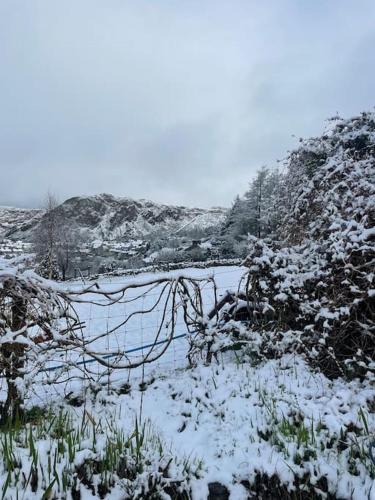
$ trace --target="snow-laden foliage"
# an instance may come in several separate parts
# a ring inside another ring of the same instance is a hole
[[[364,113],[360,116],[349,120],[339,120],[321,137],[303,141],[301,147],[290,155],[286,162],[287,170],[284,181],[288,192],[283,223],[280,232],[283,241],[294,245],[281,248],[273,248],[260,241],[251,242],[252,249],[247,261],[249,268],[249,294],[261,305],[256,308],[257,320],[263,328],[278,332],[297,331],[298,342],[309,355],[330,374],[366,375],[367,370],[375,368],[375,299],[374,290],[375,242],[375,113]]]
[[[373,278],[366,268],[361,268],[361,264],[355,265],[350,261],[334,260],[336,250],[334,244],[309,241],[302,245],[277,249],[270,248],[264,241],[254,241],[252,250],[247,260],[249,267],[248,296],[252,299],[252,328],[272,333],[267,335],[269,346],[266,350],[271,354],[275,352],[275,341],[280,340],[279,349],[292,348],[305,353],[314,363],[331,375],[365,376],[369,370],[375,372],[374,307],[374,297],[371,290]],[[346,243],[341,239],[340,244]]]
[[[273,208],[282,214],[282,222],[277,229],[278,239],[249,238],[250,252],[244,263],[249,269],[246,291],[251,332],[246,336],[241,328],[230,327],[232,344],[249,343],[255,332],[260,333],[263,340],[261,353],[271,355],[289,348],[304,352],[313,363],[325,370],[328,375],[365,376],[375,371],[375,292],[374,288],[375,250],[375,113],[364,113],[360,116],[349,120],[337,119],[321,137],[302,141],[300,148],[290,154],[285,161],[286,170],[279,185],[279,203]],[[207,344],[213,349],[221,345],[227,348],[230,341],[226,339],[224,330],[215,326],[208,331]]]
[[[153,429],[149,421],[142,423],[136,419],[132,428],[125,432],[117,423],[118,414],[108,414],[104,419],[93,417],[88,411],[83,411],[80,419],[69,409],[54,406],[43,411],[34,408],[29,412],[30,422],[25,425],[19,424],[11,429],[3,429],[0,441],[0,450],[3,460],[0,469],[0,483],[3,499],[19,498],[22,494],[26,498],[58,498],[79,500],[89,498],[103,498],[141,500],[148,498],[190,498],[190,479],[199,477],[200,463],[185,457],[177,457],[172,454],[168,446]]]
[[[323,136],[302,141],[300,147],[289,155],[285,162],[286,171],[283,186],[283,199],[280,207],[285,213],[281,235],[286,242],[299,243],[306,238],[313,239],[333,239],[332,244],[336,244],[336,258],[345,258],[346,254],[357,249],[356,245],[375,235],[375,113],[364,113],[360,116],[347,120],[339,119],[331,120]],[[342,238],[346,240],[341,248],[337,241]]]

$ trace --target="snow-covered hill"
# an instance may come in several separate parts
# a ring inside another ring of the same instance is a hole
[[[146,200],[134,200],[130,198],[118,198],[106,193],[93,196],[83,196],[70,198],[56,208],[60,216],[74,227],[83,232],[87,238],[93,240],[98,238],[107,240],[124,239],[132,239],[145,236],[150,233],[160,231],[174,234],[182,229],[191,228],[207,229],[220,223],[225,215],[226,209],[220,207],[208,209],[192,208],[159,204]],[[40,210],[33,210],[6,208],[0,208],[0,230],[2,235],[13,239],[30,241],[33,231],[44,212]]]
[[[6,236],[10,236],[16,232],[27,233],[29,229],[37,224],[44,212],[42,209],[32,209],[0,206],[0,238]]]

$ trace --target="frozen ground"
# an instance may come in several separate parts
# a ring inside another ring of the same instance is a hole
[[[4,498],[40,499],[49,484],[57,498],[73,498],[69,488],[65,494],[61,482],[66,470],[73,472],[84,463],[101,460],[106,453],[110,436],[132,436],[136,420],[152,431],[152,437],[146,451],[147,458],[144,470],[135,480],[114,476],[114,484],[106,497],[111,499],[136,498],[135,493],[147,485],[148,478],[171,460],[170,474],[188,487],[194,500],[207,500],[209,484],[217,482],[226,488],[231,500],[241,500],[249,497],[252,488],[253,498],[259,498],[259,485],[277,476],[280,487],[292,491],[297,485],[306,491],[306,498],[335,498],[359,500],[366,499],[375,500],[375,470],[370,451],[375,436],[375,389],[370,380],[347,382],[341,379],[331,381],[307,366],[302,358],[289,355],[277,360],[270,360],[255,366],[241,362],[229,353],[210,366],[186,367],[187,340],[179,339],[172,343],[166,355],[146,370],[121,371],[102,378],[106,384],[100,386],[86,380],[47,386],[45,377],[35,382],[29,404],[47,405],[55,416],[62,409],[70,414],[72,434],[86,422],[95,429],[75,440],[67,437],[66,446],[45,430],[34,430],[35,439],[32,446],[29,431],[12,436],[14,454],[26,479],[7,469],[4,451],[9,449],[9,442],[1,436],[0,445],[3,461],[0,465],[0,489],[7,485]],[[156,308],[153,313],[133,320],[111,338],[99,342],[97,348],[104,351],[115,348],[131,349],[152,342],[160,319],[160,311]],[[85,336],[95,335],[112,327],[136,306],[137,301],[108,307],[80,304],[77,311],[86,322]],[[237,287],[244,269],[237,267],[207,269],[184,269],[182,274],[197,277],[214,275],[220,294]],[[151,275],[142,275],[135,278],[118,278],[101,282],[101,286],[114,290],[125,282],[147,280]],[[213,291],[208,284],[204,294],[205,307],[208,311],[213,303]],[[40,478],[32,492],[32,470],[36,455]],[[81,484],[79,488],[82,499],[99,498],[91,490]],[[59,453],[59,459],[55,467],[55,477],[51,470],[51,458]],[[177,326],[176,335],[186,333],[182,320]],[[149,295],[142,300],[145,306],[153,298]],[[70,404],[63,399],[68,392]]]
[[[57,498],[94,499],[99,495],[83,485],[79,485],[80,497],[72,497],[70,489],[63,495],[61,484],[54,481],[49,457],[54,457],[60,449],[55,475],[64,478],[64,471],[82,470],[82,464],[108,456],[108,442],[120,436],[133,436],[135,420],[147,428],[149,437],[143,445],[145,465],[135,480],[114,476],[112,490],[104,497],[115,500],[146,498],[148,479],[169,464],[169,476],[182,482],[189,489],[192,500],[207,500],[210,484],[219,483],[225,488],[230,500],[243,500],[247,498],[259,498],[259,488],[272,478],[280,483],[265,498],[295,498],[281,495],[280,491],[293,491],[297,484],[307,492],[303,498],[375,500],[375,470],[369,452],[375,429],[374,403],[375,389],[367,382],[328,381],[322,374],[311,371],[301,358],[289,355],[254,366],[238,363],[228,355],[219,364],[171,371],[154,379],[146,378],[146,388],[133,379],[124,392],[121,380],[96,392],[87,389],[76,394],[83,401],[71,407],[57,398],[50,403],[54,415],[67,410],[72,420],[65,441],[48,436],[38,430],[33,431],[33,448],[37,453],[39,469],[44,471],[45,480],[40,477],[36,490],[32,493],[31,486],[21,489],[27,499],[41,498],[45,487],[52,483]],[[14,455],[18,458],[26,477],[31,473],[34,453],[29,451],[31,430],[13,438]],[[76,430],[82,427],[85,420],[98,430],[86,433],[84,438],[74,439]],[[16,486],[8,486],[6,499],[18,498]],[[0,472],[0,484],[6,484],[6,471]]]
[[[161,287],[154,289],[140,298],[135,298],[147,291],[148,287],[141,291],[136,289],[127,291],[126,297],[131,302],[108,305],[108,299],[88,293],[82,298],[88,303],[80,303],[75,306],[81,321],[85,323],[83,334],[86,339],[94,339],[99,335],[110,330],[116,330],[109,335],[94,341],[90,348],[105,355],[109,352],[116,351],[126,351],[129,360],[134,360],[142,355],[142,350],[138,349],[153,342],[162,318],[163,301],[156,308],[147,314],[131,316],[134,312],[140,309],[150,309],[158,299]],[[243,267],[231,266],[225,267],[214,267],[206,269],[198,269],[190,268],[161,274],[155,273],[146,273],[131,277],[105,278],[99,281],[100,286],[107,291],[117,290],[124,285],[135,282],[140,283],[162,276],[186,276],[198,278],[214,277],[217,289],[218,299],[229,290],[236,290],[245,271]],[[188,340],[180,337],[188,332],[181,314],[178,314],[175,331],[176,340],[172,342],[166,353],[158,360],[145,368],[147,373],[161,374],[167,370],[186,367],[187,363],[186,355],[188,350]],[[214,297],[214,291],[211,283],[205,283],[203,287],[203,294],[204,308],[206,313],[211,309],[215,302]],[[112,373],[110,377],[110,382],[119,378],[123,379],[138,378],[142,373],[142,369]],[[75,355],[71,353],[52,360],[47,368],[62,366]],[[96,362],[89,366],[98,376],[103,370]],[[90,283],[74,283],[70,288],[78,289]],[[168,332],[164,328],[159,338],[161,341],[167,338]],[[125,325],[121,325],[126,317],[131,317]],[[52,370],[49,374],[53,378],[56,372]],[[96,299],[96,305],[88,302]],[[161,345],[157,349],[161,349],[165,346]],[[82,363],[82,357],[77,360]]]
[[[273,360],[256,367],[225,360],[220,365],[204,366],[156,379],[143,393],[136,387],[127,395],[102,397],[109,405],[95,404],[90,410],[95,416],[104,415],[109,412],[121,411],[121,425],[129,432],[142,406],[142,418],[151,421],[156,431],[172,448],[174,454],[191,457],[203,462],[202,479],[193,482],[194,500],[207,499],[209,482],[219,482],[227,486],[233,500],[247,498],[247,492],[241,481],[253,482],[257,474],[276,475],[292,490],[295,477],[304,478],[308,473],[323,497],[328,492],[340,498],[362,500],[366,498],[375,499],[375,484],[369,473],[370,469],[374,472],[368,451],[375,428],[375,416],[372,412],[375,395],[375,388],[366,383],[353,382],[349,384],[341,380],[331,382],[322,375],[313,371],[298,357],[286,356],[280,360]],[[355,454],[362,447],[367,452],[362,461]]]

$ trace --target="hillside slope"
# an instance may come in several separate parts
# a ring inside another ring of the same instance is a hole
[[[93,196],[83,196],[70,198],[57,207],[58,213],[75,228],[84,233],[87,238],[93,240],[98,238],[108,240],[138,238],[159,230],[173,233],[184,227],[205,229],[209,227],[215,226],[223,220],[226,209],[222,208],[201,209],[159,204],[146,200],[134,200],[130,198],[118,198],[106,193]],[[33,230],[44,213],[40,210],[0,209],[0,227],[4,236],[11,238],[29,241],[32,236]]]
[[[44,212],[42,209],[34,209],[10,207],[0,206],[0,238],[5,236],[10,237],[15,233],[27,233],[29,229],[35,226],[39,221]]]

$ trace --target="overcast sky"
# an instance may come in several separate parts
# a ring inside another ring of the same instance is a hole
[[[375,0],[211,0],[0,0],[0,205],[39,206],[49,189],[62,200],[73,195],[107,192],[117,195],[192,206],[229,205],[237,193],[243,193],[257,168],[265,164],[272,165],[296,144],[296,137],[320,134],[326,118],[337,113],[346,117],[375,106]]]

